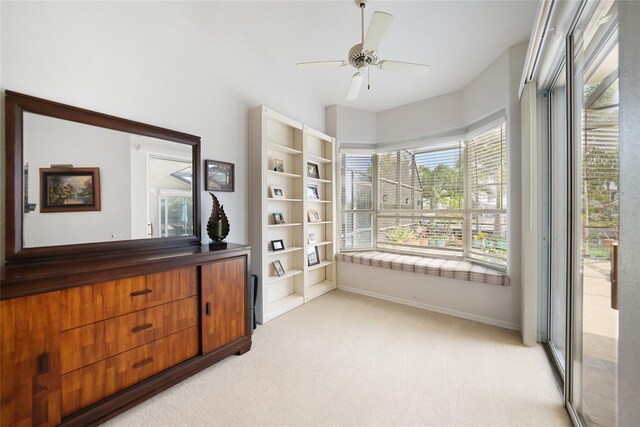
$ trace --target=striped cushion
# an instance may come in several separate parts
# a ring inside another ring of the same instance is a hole
[[[371,266],[412,272],[449,278],[468,281],[504,286],[510,286],[510,278],[504,273],[464,261],[422,257],[418,256],[404,255],[386,252],[374,251],[367,252],[350,252],[337,254],[337,258],[342,261]]]

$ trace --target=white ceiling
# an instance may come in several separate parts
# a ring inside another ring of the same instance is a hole
[[[360,41],[360,10],[353,0],[336,1],[259,2],[228,4],[224,8],[237,18],[238,6],[245,12],[237,25],[244,27],[242,39],[231,41],[241,49],[249,49],[254,58],[253,62],[268,85],[270,79],[284,80],[305,96],[316,100],[326,106],[337,104],[375,112],[461,89],[509,47],[528,40],[538,2],[521,0],[509,1],[370,1],[365,11],[365,33],[372,13],[377,10],[393,14],[394,19],[378,49],[379,58],[428,64],[432,67],[426,77],[418,78],[376,69],[371,70],[371,91],[366,91],[366,80],[358,100],[346,102],[345,98],[350,80],[356,69],[349,66],[332,69],[298,70],[293,65],[298,62],[345,59],[350,48]]]

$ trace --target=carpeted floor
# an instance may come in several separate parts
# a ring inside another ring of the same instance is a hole
[[[162,393],[108,422],[108,426],[129,426],[286,425],[290,426],[365,425],[509,426],[520,425],[545,426],[571,426],[563,406],[559,390],[542,347],[525,348],[516,332],[340,291],[334,291],[273,320],[255,331],[252,350],[243,356],[233,356]]]

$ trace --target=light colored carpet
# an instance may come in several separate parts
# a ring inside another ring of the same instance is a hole
[[[242,356],[232,356],[132,409],[108,422],[108,426],[132,426],[283,425],[294,426],[317,425],[420,425],[511,426],[516,425],[569,426],[570,422],[561,402],[561,396],[542,346],[525,348],[516,332],[340,291],[333,291],[256,329],[251,351]]]

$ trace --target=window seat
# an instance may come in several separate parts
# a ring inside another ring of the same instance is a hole
[[[460,260],[450,260],[408,255],[377,251],[370,251],[366,252],[347,252],[337,254],[338,260],[359,264],[418,273],[456,279],[502,286],[510,286],[510,279],[506,274],[501,272]]]

